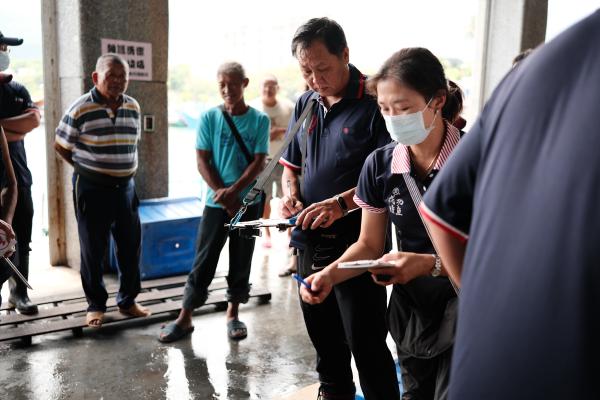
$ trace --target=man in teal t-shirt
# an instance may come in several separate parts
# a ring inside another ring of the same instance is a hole
[[[225,187],[230,187],[237,181],[248,167],[248,163],[229,127],[224,117],[220,107],[214,107],[205,112],[200,119],[196,141],[196,150],[212,152],[212,165],[219,175]],[[251,107],[247,107],[247,111],[241,115],[231,115],[232,119],[242,138],[249,152],[256,155],[264,155],[268,153],[269,147],[269,138],[270,120],[265,114]],[[209,186],[206,202],[207,206],[224,208],[222,204],[216,203],[214,199],[215,190]],[[251,188],[251,184],[242,189],[239,193],[240,201]],[[259,134],[267,131],[267,135]]]
[[[177,320],[166,325],[161,331],[159,338],[160,342],[170,342],[180,339],[193,331],[192,316],[194,309],[204,304],[208,296],[208,288],[214,277],[220,254],[225,242],[229,237],[229,251],[227,328],[229,339],[244,339],[247,335],[246,325],[238,319],[239,304],[248,302],[250,288],[249,278],[255,239],[240,236],[238,230],[230,233],[224,226],[241,206],[241,201],[263,168],[268,151],[270,122],[267,115],[246,105],[243,95],[249,81],[242,66],[234,61],[219,66],[217,75],[220,93],[224,101],[223,108],[217,107],[210,109],[201,116],[197,135],[196,146],[198,169],[209,188],[206,204],[199,228],[194,263],[185,287],[181,310]],[[227,112],[232,119],[248,151],[254,159],[249,163],[222,113]],[[257,219],[260,215],[260,203],[249,206],[242,220]]]

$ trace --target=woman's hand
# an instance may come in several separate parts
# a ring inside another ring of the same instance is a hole
[[[298,217],[296,225],[301,226],[304,231],[309,228],[315,230],[319,227],[327,228],[336,220],[342,217],[343,213],[339,205],[335,199],[331,198],[320,202],[311,204],[310,206],[303,210],[301,214]]]
[[[290,218],[297,214],[303,210],[303,205],[295,196],[286,195],[281,199],[280,206],[280,214],[285,218]]]
[[[389,253],[380,258],[379,261],[395,264],[394,267],[377,268],[369,269],[375,282],[382,286],[393,284],[404,284],[409,282],[419,276],[428,276],[435,263],[435,258],[430,254],[423,254],[404,252],[398,252],[394,253]]]
[[[306,277],[305,280],[311,287],[311,291],[302,284],[300,286],[300,293],[302,300],[306,303],[313,305],[322,303],[331,292],[333,287],[332,281],[329,275],[324,270]]]

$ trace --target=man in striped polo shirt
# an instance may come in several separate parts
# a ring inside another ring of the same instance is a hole
[[[83,287],[89,305],[86,320],[90,327],[100,327],[103,321],[108,295],[102,279],[102,262],[108,243],[111,230],[116,243],[117,254],[120,276],[120,286],[117,298],[117,305],[122,313],[134,316],[148,316],[150,312],[136,303],[135,299],[140,290],[139,262],[141,233],[138,211],[139,202],[136,195],[133,177],[137,169],[137,145],[140,135],[140,107],[137,101],[124,93],[127,89],[129,70],[127,62],[116,54],[105,54],[98,58],[92,77],[95,86],[92,90],[75,101],[69,108],[56,130],[55,149],[61,157],[74,167],[73,182],[73,195],[81,249],[81,265],[80,269]]]

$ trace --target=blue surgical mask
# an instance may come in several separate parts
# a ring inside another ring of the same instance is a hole
[[[415,145],[421,143],[426,139],[433,128],[435,120],[437,116],[437,109],[430,127],[425,128],[423,112],[429,105],[431,98],[423,110],[411,114],[388,116],[384,115],[383,117],[388,131],[392,139],[406,146]]]
[[[4,71],[7,70],[10,64],[10,58],[8,52],[2,51],[0,51],[0,71]]]

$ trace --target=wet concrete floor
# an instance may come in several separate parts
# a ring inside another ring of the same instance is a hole
[[[278,399],[318,381],[314,368],[314,353],[303,325],[295,283],[289,278],[279,278],[276,273],[287,263],[287,251],[283,234],[270,249],[263,249],[259,238],[255,251],[251,281],[255,286],[268,288],[273,296],[270,303],[260,304],[255,298],[241,307],[240,318],[248,325],[249,337],[241,342],[232,342],[226,337],[225,313],[210,306],[200,309],[194,319],[195,329],[191,337],[173,344],[160,344],[156,338],[162,323],[175,317],[171,314],[158,315],[143,321],[135,321],[105,326],[99,330],[85,329],[82,337],[75,337],[68,331],[34,337],[32,347],[24,347],[17,341],[0,343],[0,399],[20,400],[25,399],[171,399],[175,400],[196,399]],[[70,281],[62,285],[75,287],[80,284],[78,274],[72,271]],[[226,272],[227,260],[223,255],[218,270]]]

